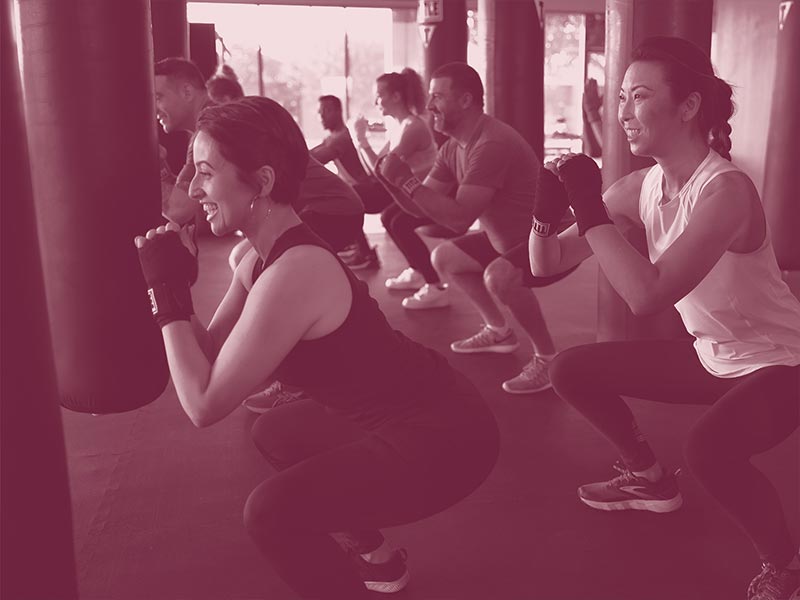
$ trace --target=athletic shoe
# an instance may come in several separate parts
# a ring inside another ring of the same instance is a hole
[[[343,261],[349,258],[353,255],[358,252],[359,246],[356,242],[348,245],[341,250],[336,253]]]
[[[779,569],[768,563],[762,563],[762,572],[752,580],[747,591],[747,600],[793,600],[800,599],[800,571],[786,568]]]
[[[382,563],[372,563],[365,560],[359,553],[349,552],[367,589],[381,593],[393,593],[398,592],[405,588],[409,581],[409,575],[406,563],[407,553],[403,548],[395,551],[389,561]]]
[[[549,367],[550,361],[535,355],[534,355],[530,362],[524,366],[522,372],[515,377],[502,383],[502,389],[508,393],[515,394],[527,394],[539,392],[552,387],[549,377]]]
[[[409,267],[393,278],[388,278],[385,282],[385,287],[391,290],[418,290],[426,283],[424,277],[417,271],[413,268]]]
[[[682,504],[682,497],[678,488],[675,475],[679,473],[665,473],[658,482],[653,482],[643,477],[639,477],[632,473],[625,464],[618,460],[612,467],[621,474],[609,481],[588,484],[580,487],[578,493],[580,500],[592,508],[609,511],[620,510],[646,510],[659,513],[676,511]]]
[[[448,289],[446,286],[442,289],[433,284],[426,283],[414,294],[403,299],[401,304],[404,308],[412,310],[436,308],[446,307],[450,305]]]
[[[370,268],[378,268],[380,264],[375,247],[372,247],[366,252],[359,249],[353,254],[342,261],[352,270],[358,270]]]
[[[453,352],[460,353],[480,353],[484,352],[495,353],[511,353],[517,350],[519,343],[512,329],[504,336],[496,332],[486,324],[481,331],[471,337],[451,343],[450,347]]]
[[[303,390],[297,388],[293,389],[285,385],[279,381],[275,381],[266,389],[250,396],[243,401],[242,405],[249,410],[256,413],[261,414],[275,407],[309,397]]]

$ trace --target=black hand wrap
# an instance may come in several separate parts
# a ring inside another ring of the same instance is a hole
[[[183,244],[176,232],[171,231],[158,235],[153,240],[147,240],[143,247],[138,249],[139,259],[143,274],[148,287],[148,293],[154,318],[160,327],[177,320],[189,320],[194,311],[190,291],[190,282],[195,280],[197,275],[197,264],[195,258]]]
[[[538,177],[534,201],[532,229],[535,234],[541,237],[548,237],[555,234],[569,206],[566,190],[558,178],[548,169],[542,168]]]
[[[564,163],[559,169],[559,177],[564,183],[569,202],[575,214],[578,226],[579,235],[583,236],[592,227],[605,224],[613,224],[606,211],[602,198],[602,177],[599,167],[591,158],[585,155],[577,155]]]

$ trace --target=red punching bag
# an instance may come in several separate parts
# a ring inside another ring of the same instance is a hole
[[[148,0],[131,0],[121,3],[98,0],[18,0],[23,51],[22,69],[38,230],[60,401],[65,407],[82,412],[105,413],[135,409],[156,399],[166,387],[168,372],[161,334],[152,320],[133,237],[160,223],[160,190],[153,90],[153,54]]]

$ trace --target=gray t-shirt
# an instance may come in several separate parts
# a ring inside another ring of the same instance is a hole
[[[485,230],[494,248],[500,253],[504,253],[521,243],[526,243],[530,232],[535,190],[541,162],[533,150],[521,135],[509,125],[484,113],[480,118],[470,139],[463,148],[451,137],[441,147],[429,176],[443,183],[450,183],[456,186],[467,184],[492,188],[495,193],[488,207],[479,217],[481,228]]]

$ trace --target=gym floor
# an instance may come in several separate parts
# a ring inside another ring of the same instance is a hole
[[[477,313],[458,291],[450,308],[410,312],[399,306],[403,294],[385,291],[383,281],[406,267],[399,252],[379,234],[369,236],[378,245],[383,267],[360,273],[395,328],[441,352],[479,387],[496,416],[503,436],[499,464],[482,487],[455,507],[421,522],[385,531],[391,542],[408,550],[411,583],[395,600],[728,600],[744,598],[747,584],[759,569],[758,560],[748,540],[684,469],[679,479],[686,503],[680,511],[664,515],[636,512],[608,513],[591,510],[577,501],[576,486],[611,477],[615,453],[608,443],[550,390],[535,395],[513,396],[501,391],[500,382],[516,374],[531,354],[529,343],[513,355],[457,356],[448,350],[449,342],[473,334],[481,324]],[[84,600],[291,600],[295,597],[258,553],[242,526],[242,508],[251,489],[272,472],[250,441],[249,429],[257,416],[241,408],[210,429],[196,430],[181,410],[171,385],[155,403],[132,413],[95,417],[63,410],[73,507],[75,543],[81,596]],[[558,349],[593,341],[596,316],[596,263],[592,259],[563,281],[537,292]],[[705,408],[631,401],[631,406],[663,463],[672,468],[682,467],[681,443],[688,428]],[[800,533],[800,435],[796,434],[755,461],[778,487],[793,532]],[[201,238],[201,273],[193,294],[198,315],[207,322],[228,284],[227,252],[240,238]]]

